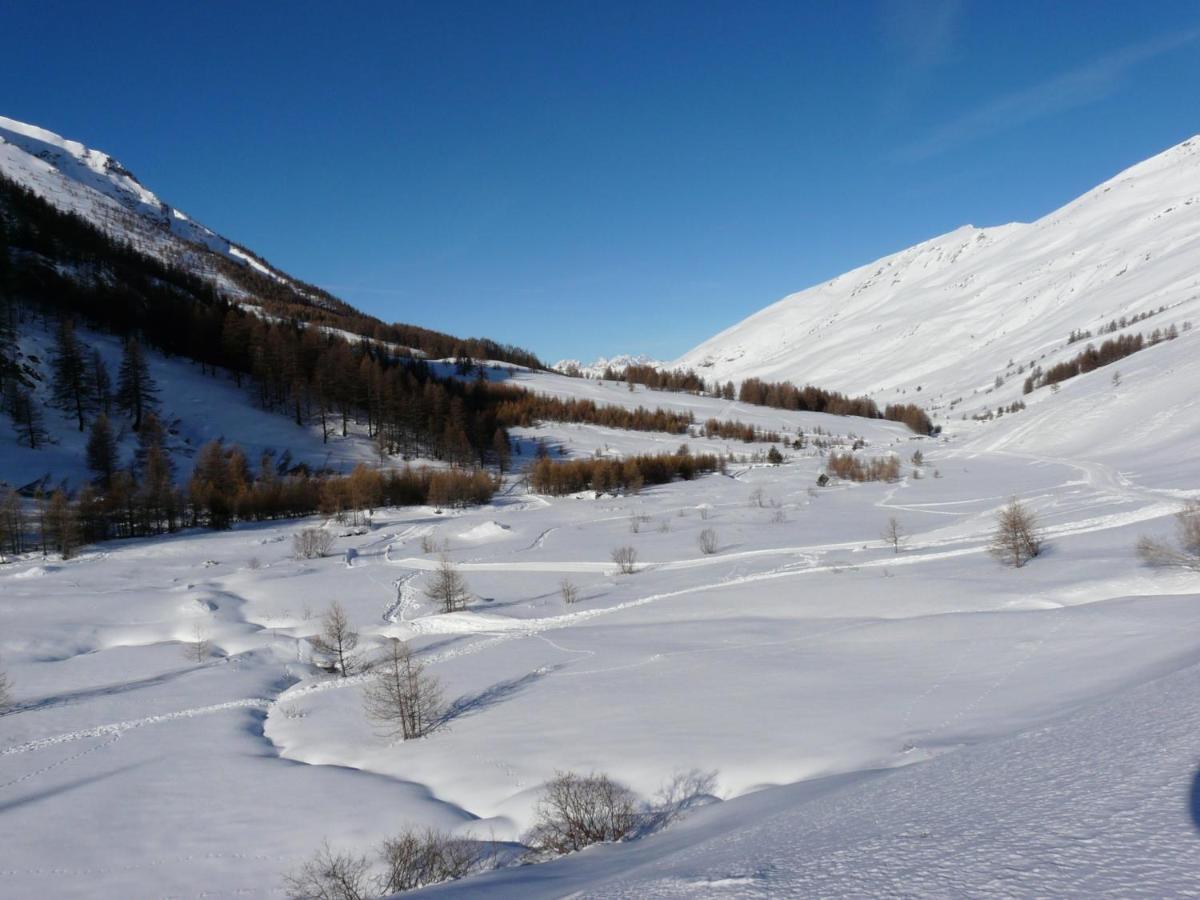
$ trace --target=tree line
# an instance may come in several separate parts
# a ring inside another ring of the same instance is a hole
[[[798,411],[820,412],[835,415],[886,419],[901,422],[918,434],[933,434],[934,427],[928,415],[916,404],[889,404],[881,411],[875,401],[865,396],[855,397],[810,385],[798,386],[788,381],[768,382],[758,378],[747,378],[736,389],[732,381],[721,384],[708,382],[692,370],[663,370],[647,365],[632,365],[623,369],[605,368],[604,380],[626,381],[629,385],[640,384],[656,389],[702,394],[754,405]]]
[[[1103,341],[1098,347],[1090,343],[1082,351],[1071,358],[1043,370],[1040,366],[1036,367],[1026,379],[1023,385],[1023,393],[1028,394],[1042,386],[1053,385],[1110,364],[1133,354],[1147,347],[1178,337],[1179,329],[1173,324],[1166,329],[1156,329],[1147,336],[1140,333],[1120,336]]]
[[[529,469],[528,480],[531,489],[539,493],[559,496],[590,489],[599,493],[614,492],[637,493],[643,486],[668,483],[676,479],[690,480],[700,475],[726,470],[726,457],[713,454],[693,454],[684,447],[673,453],[636,455],[620,460],[597,458],[562,461],[553,461],[547,458],[536,460]]]

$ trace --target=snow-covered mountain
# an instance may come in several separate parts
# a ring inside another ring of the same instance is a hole
[[[27,188],[60,209],[83,217],[114,237],[125,240],[140,251],[169,263],[183,266],[215,282],[221,289],[236,295],[244,292],[214,265],[211,253],[292,287],[304,299],[319,301],[308,287],[262,260],[258,255],[213,231],[164,201],[140,183],[133,173],[110,155],[36,126],[0,116],[0,174]]]
[[[553,369],[563,372],[578,370],[583,377],[596,378],[602,377],[606,370],[620,371],[631,366],[648,366],[658,368],[668,368],[670,364],[643,354],[623,354],[610,357],[600,357],[591,362],[586,364],[576,359],[566,359],[560,360],[553,365]]]
[[[968,412],[973,394],[994,390],[997,376],[1005,380],[1032,362],[1051,363],[1085,346],[1067,346],[1070,332],[1097,329],[1113,320],[1165,309],[1153,318],[1125,329],[1133,333],[1200,319],[1200,140],[1197,136],[1135,166],[1037,221],[984,228],[965,226],[785,298],[709,339],[674,362],[674,367],[692,367],[709,379],[740,381],[749,377],[805,383],[892,399],[901,394],[938,407],[960,396]],[[1020,378],[1013,378],[1010,389],[987,399],[991,406],[1020,397]]]

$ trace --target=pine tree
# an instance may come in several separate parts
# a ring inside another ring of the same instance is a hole
[[[108,488],[118,463],[116,443],[107,416],[101,414],[92,424],[86,447],[86,459],[88,467],[95,475],[100,487]]]
[[[89,368],[89,385],[92,391],[92,404],[95,409],[106,416],[111,414],[112,408],[112,380],[107,366],[98,350],[93,348],[88,364]]]
[[[71,413],[77,418],[79,432],[85,431],[86,415],[92,407],[92,391],[89,384],[89,367],[76,337],[73,322],[65,319],[60,322],[52,357],[52,396],[55,403]]]
[[[143,351],[136,338],[130,338],[126,343],[119,371],[116,398],[118,408],[133,418],[133,431],[140,431],[145,415],[156,407],[158,389],[152,377]]]
[[[48,443],[48,435],[44,426],[44,421],[40,407],[30,393],[22,387],[12,382],[9,389],[6,402],[13,424],[18,436],[18,442],[36,450]]]

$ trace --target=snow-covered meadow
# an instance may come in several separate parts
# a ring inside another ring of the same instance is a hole
[[[487,508],[380,510],[362,527],[310,519],[99,545],[70,560],[28,558],[0,567],[0,651],[18,706],[0,719],[0,878],[11,896],[281,896],[281,877],[322,844],[363,853],[407,825],[429,825],[507,844],[529,828],[541,786],[559,770],[606,772],[648,799],[678,772],[715,772],[715,801],[661,833],[537,866],[512,867],[437,890],[510,896],[807,895],[894,893],[1172,893],[1196,882],[1199,843],[1187,803],[1198,760],[1186,737],[1194,731],[1200,575],[1142,567],[1132,552],[1138,534],[1167,534],[1180,499],[1176,466],[1139,467],[1136,458],[1072,459],[1035,452],[993,424],[968,423],[937,439],[916,438],[898,424],[788,412],[521,372],[515,378],[538,390],[678,408],[812,434],[815,428],[866,438],[866,454],[898,453],[906,462],[901,483],[814,486],[824,463],[814,448],[789,452],[783,466],[743,463],[719,474],[621,496],[549,498],[528,494],[515,477]],[[408,640],[442,685],[450,712],[431,736],[404,742],[382,738],[362,711],[362,678],[341,679],[316,669],[307,643],[332,600],[344,605],[368,653],[392,636]],[[1050,549],[1023,569],[1004,568],[985,552],[997,508],[1016,494],[1039,514]],[[580,455],[674,448],[681,438],[580,426],[542,426],[524,433]],[[441,613],[425,594],[442,549],[468,582],[473,598],[464,612]],[[291,535],[309,525],[334,532],[333,556],[296,560]],[[637,571],[619,575],[611,550],[635,547]],[[890,516],[906,536],[898,552],[881,538]],[[563,579],[578,587],[577,603],[562,601]],[[700,548],[703,530],[715,532],[715,553]],[[208,659],[194,659],[197,640],[212,645]],[[695,449],[725,449],[725,442],[691,441]],[[1054,402],[1075,403],[1070,384]]]

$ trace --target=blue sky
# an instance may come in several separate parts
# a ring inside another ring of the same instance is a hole
[[[547,359],[640,351],[668,359],[786,294],[965,223],[984,225],[1036,218],[1139,160],[1200,132],[1200,5],[1189,2],[789,2],[303,3],[40,3],[5,6],[0,113],[46,127],[114,154],[164,199],[286,269],[383,318],[527,345]]]

